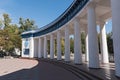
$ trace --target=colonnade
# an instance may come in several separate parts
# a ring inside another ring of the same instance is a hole
[[[47,50],[47,40],[49,36],[50,44],[50,59],[54,59],[54,37],[56,36],[57,44],[57,60],[61,60],[62,59],[61,50],[61,39],[63,35],[61,34],[64,32],[65,46],[65,55],[64,53],[65,58],[64,60],[68,62],[70,61],[70,42],[69,37],[71,30],[70,31],[70,26],[69,24],[65,24],[61,30],[61,28],[55,31],[45,35],[38,37],[37,36],[38,45],[38,49],[37,53],[39,58],[43,57],[46,58],[48,57]],[[87,18],[88,22],[87,27],[84,31],[85,31],[86,37],[85,41],[86,43],[86,61],[88,61],[89,67],[90,68],[100,68],[100,62],[99,58],[98,43],[97,32],[96,25],[97,27],[96,20],[96,14],[95,10],[96,4],[91,2],[87,7]],[[116,75],[120,77],[120,43],[119,45],[120,39],[120,33],[119,35],[120,29],[120,19],[120,0],[111,0],[112,11],[112,15],[113,33],[114,51],[115,65]],[[85,26],[82,26],[81,19],[79,16],[75,16],[73,20],[72,25],[74,33],[74,63],[77,64],[82,64],[83,62],[82,58],[81,45],[81,27],[83,27]],[[109,63],[108,54],[107,42],[106,37],[105,23],[104,21],[100,21],[99,27],[100,25],[100,32],[101,54],[102,60],[101,58],[101,63]],[[34,37],[31,37],[30,40],[30,55],[29,57],[33,58],[35,53]],[[63,29],[64,31],[62,31]],[[55,33],[56,35],[54,35]]]

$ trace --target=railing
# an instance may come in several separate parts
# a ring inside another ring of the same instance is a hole
[[[35,37],[43,35],[53,31],[56,30],[61,27],[69,21],[80,11],[81,11],[82,8],[86,5],[89,0],[74,0],[72,4],[71,3],[70,7],[68,7],[62,15],[61,15],[55,20],[51,23],[47,25],[42,28],[41,28],[38,30],[34,32],[31,32],[25,33],[21,35],[23,37],[21,38]]]

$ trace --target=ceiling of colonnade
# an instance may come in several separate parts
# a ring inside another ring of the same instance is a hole
[[[96,18],[96,22],[98,26],[101,22],[106,22],[107,24],[106,23],[107,33],[111,32],[112,27],[111,16],[111,5],[110,0],[92,0],[95,2],[95,6]],[[81,19],[81,23],[84,25],[82,25],[83,27],[83,31],[85,26],[86,27],[88,23],[87,16],[87,7],[85,8],[84,9],[79,15]]]
[[[110,0],[94,0],[95,2],[96,9],[95,7],[96,15],[96,19],[98,25],[100,21],[106,21],[111,18],[111,9]],[[82,23],[87,24],[87,8],[83,10],[83,11],[79,16],[81,17],[82,21]]]
[[[38,27],[42,27],[46,25],[54,20],[64,12],[70,5],[74,0],[0,0],[0,19],[3,13],[8,13],[12,19],[13,24],[14,23],[17,23],[17,25],[20,17],[33,19],[36,23],[36,24]]]

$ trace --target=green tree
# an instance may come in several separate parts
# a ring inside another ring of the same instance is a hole
[[[2,29],[3,25],[3,23],[1,19],[0,21],[0,29]]]
[[[13,53],[15,49],[16,48],[21,49],[21,38],[19,33],[19,29],[17,25],[15,24],[11,24],[11,19],[10,19],[8,14],[3,14],[3,17],[4,19],[2,24],[5,25],[2,27],[4,28],[0,30],[0,46],[2,47],[2,51],[3,50],[8,53],[9,53],[9,55],[13,54]]]
[[[50,40],[47,40],[47,51],[49,55],[50,53]]]
[[[98,37],[98,49],[100,54],[101,52],[101,45],[100,41],[101,37],[100,39],[101,36],[99,32]]]
[[[114,53],[113,48],[113,43],[112,32],[111,32],[107,34],[107,39],[108,51],[110,54],[113,53]]]
[[[20,34],[24,31],[36,29],[37,27],[36,25],[35,27],[35,22],[32,20],[28,19],[24,20],[25,19],[21,18],[19,20],[20,27],[19,27],[15,24],[11,24],[11,20],[8,14],[3,14],[3,20],[4,21],[0,20],[0,48],[2,48],[2,51],[6,51],[5,52],[10,54],[8,55],[12,55],[15,49],[16,48],[20,50],[21,50],[21,38]],[[1,29],[2,28],[4,29]]]
[[[11,21],[11,18],[10,20],[9,15],[5,13],[4,15],[3,13],[4,22],[3,20],[4,26],[4,28],[6,28],[10,25]]]
[[[82,53],[85,53],[85,33],[82,32],[81,35],[81,47]]]
[[[57,57],[57,40],[55,38],[54,43],[54,52]]]
[[[70,41],[70,52],[74,53],[74,40],[71,36]]]
[[[64,55],[65,47],[65,39],[62,38],[61,41],[61,51],[62,55]]]
[[[25,31],[33,30],[37,29],[37,26],[36,26],[34,21],[29,19],[25,19],[25,21],[23,18],[19,18],[19,20],[20,28],[19,28],[21,33]]]

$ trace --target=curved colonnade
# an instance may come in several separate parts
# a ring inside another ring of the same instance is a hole
[[[28,57],[32,58],[35,57],[42,58],[42,57],[46,58],[48,57],[47,48],[47,40],[50,40],[50,59],[54,59],[54,48],[55,50],[54,43],[55,38],[57,41],[57,60],[61,60],[62,59],[61,50],[61,39],[64,38],[65,40],[65,61],[70,61],[70,42],[69,37],[70,35],[74,35],[74,63],[77,64],[81,64],[83,63],[81,49],[81,32],[84,32],[86,35],[86,41],[85,39],[86,45],[86,59],[84,60],[88,61],[89,67],[92,68],[100,68],[100,62],[99,58],[98,47],[97,32],[96,25],[99,25],[100,27],[100,40],[101,54],[102,52],[101,59],[101,63],[109,63],[107,46],[106,33],[105,27],[105,23],[107,20],[112,18],[113,30],[113,34],[114,54],[115,64],[116,76],[120,76],[120,43],[119,45],[120,37],[120,33],[119,35],[120,26],[119,28],[120,22],[119,23],[120,15],[120,0],[78,0],[74,0],[73,2],[64,13],[51,23],[42,28],[38,29],[40,30],[35,30],[24,32],[22,34],[22,57]]]

